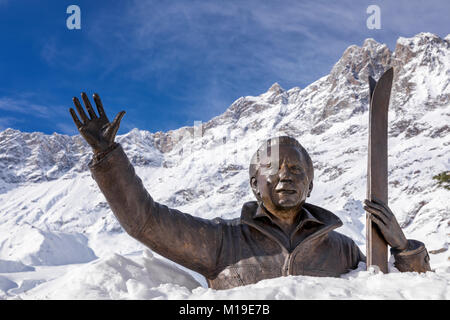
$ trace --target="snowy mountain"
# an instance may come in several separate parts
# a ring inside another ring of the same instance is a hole
[[[242,203],[254,199],[249,186],[248,169],[250,159],[259,144],[267,138],[278,135],[289,135],[298,139],[311,155],[315,170],[314,189],[308,202],[319,205],[336,213],[345,224],[338,231],[352,237],[365,253],[365,214],[362,208],[366,187],[368,105],[369,101],[368,75],[377,79],[392,65],[395,73],[389,112],[389,204],[408,237],[424,241],[430,253],[431,264],[436,273],[427,276],[427,282],[436,284],[429,297],[448,298],[449,275],[448,240],[450,220],[449,191],[438,184],[433,177],[442,172],[450,170],[450,35],[444,39],[429,33],[422,33],[410,38],[399,38],[394,51],[372,39],[366,39],[361,47],[352,44],[328,74],[305,88],[295,87],[287,91],[276,83],[266,92],[256,97],[250,96],[238,98],[223,114],[205,122],[167,132],[151,132],[135,129],[115,139],[122,145],[148,190],[155,200],[182,211],[206,218],[216,217],[233,218],[239,216]],[[209,289],[194,289],[198,281],[204,285],[201,277],[152,254],[124,233],[92,178],[87,165],[93,153],[81,137],[56,134],[28,133],[8,129],[0,133],[0,298],[191,298],[227,297],[226,293],[216,293]],[[374,281],[402,284],[424,280],[415,274],[371,275],[361,269],[341,279],[316,297],[329,298],[346,285],[354,291]],[[302,289],[313,291],[327,283],[320,278],[290,277],[286,279],[267,280],[249,287],[269,289],[255,298],[304,298],[303,291],[284,295],[276,291],[278,282],[297,288],[303,282]],[[392,294],[374,293],[373,297],[388,298],[398,294],[393,288]],[[230,290],[229,296],[237,298],[243,289]],[[338,296],[342,298],[361,297],[364,291],[354,294]],[[73,290],[67,289],[74,280],[77,284]]]

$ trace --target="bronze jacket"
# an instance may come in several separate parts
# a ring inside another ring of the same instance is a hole
[[[327,276],[337,277],[357,267],[358,263],[366,259],[352,239],[334,231],[343,224],[336,215],[320,207],[310,204],[305,204],[298,218],[295,230],[288,236],[272,222],[270,215],[256,202],[248,202],[244,204],[240,218],[229,220],[218,218],[208,220],[187,214],[155,202],[145,189],[140,178],[136,175],[134,169],[120,145],[116,144],[114,149],[99,159],[94,159],[90,164],[91,172],[118,220],[127,233],[159,254],[175,262],[201,274],[207,279],[209,287],[216,289],[225,289],[255,283],[263,279],[292,275]],[[396,260],[396,266],[401,271],[425,271],[430,270],[427,251],[422,243],[410,239],[408,250],[401,252],[393,252]]]

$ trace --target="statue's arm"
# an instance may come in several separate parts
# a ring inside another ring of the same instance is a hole
[[[205,275],[213,274],[217,263],[218,253],[222,238],[224,225],[218,220],[208,220],[193,216],[167,207],[154,201],[146,190],[120,145],[116,144],[114,148],[102,158],[90,164],[91,173],[109,204],[114,214],[126,232],[159,254],[184,266]]]
[[[364,209],[371,214],[370,218],[379,228],[385,239],[391,248],[391,253],[395,259],[395,267],[402,272],[421,272],[432,271],[429,262],[429,256],[424,244],[419,241],[406,238],[394,215],[387,205],[376,199],[373,201],[365,200],[365,205]]]
[[[94,152],[93,159],[89,165],[93,177],[104,195],[114,214],[126,232],[156,252],[172,260],[205,276],[214,274],[222,241],[224,224],[220,219],[210,220],[203,219],[186,214],[155,202],[145,189],[140,178],[136,175],[134,169],[120,145],[114,142],[115,135],[119,127],[120,121],[125,111],[120,112],[111,124],[107,118],[98,94],[93,96],[98,110],[98,117],[94,111],[86,95],[83,92],[82,97],[89,115],[87,116],[77,98],[74,98],[74,102],[82,121],[79,120],[74,110],[69,109],[80,133],[91,146]]]

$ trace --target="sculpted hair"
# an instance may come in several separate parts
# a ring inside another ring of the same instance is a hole
[[[279,137],[275,137],[268,139],[265,143],[261,144],[257,150],[252,157],[251,162],[249,168],[249,175],[250,179],[256,176],[257,172],[259,169],[261,157],[266,154],[270,157],[272,147],[281,145],[285,145],[292,146],[298,149],[303,156],[306,162],[308,175],[310,175],[310,181],[312,181],[314,176],[314,170],[312,161],[308,153],[304,147],[294,138],[287,136],[281,136]]]

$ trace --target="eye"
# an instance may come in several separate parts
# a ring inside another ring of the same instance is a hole
[[[261,165],[265,168],[271,168],[272,166],[272,164],[273,163],[269,162]]]
[[[301,172],[302,170],[303,169],[299,166],[295,166],[291,167],[291,170],[295,172]]]

